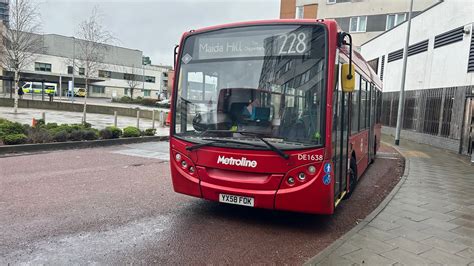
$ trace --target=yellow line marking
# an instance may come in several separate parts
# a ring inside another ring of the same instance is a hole
[[[335,204],[335,207],[339,206],[338,205],[341,201],[344,196],[345,196],[346,192],[345,190],[337,200]]]

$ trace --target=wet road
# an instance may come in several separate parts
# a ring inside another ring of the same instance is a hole
[[[343,202],[334,216],[320,216],[271,211],[216,203],[177,194],[172,189],[166,151],[167,143],[151,144],[147,143],[96,149],[73,150],[0,158],[0,264],[13,263],[29,263],[78,264],[103,263],[108,264],[127,263],[194,264],[225,263],[239,264],[258,263],[277,263],[300,264],[317,253],[351,228],[373,210],[397,182],[402,172],[402,162],[391,148],[384,147],[379,157],[363,178],[350,200]]]

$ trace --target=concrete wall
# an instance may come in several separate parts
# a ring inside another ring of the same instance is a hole
[[[48,55],[62,57],[67,57],[72,58],[74,49],[75,46],[75,54],[76,58],[80,58],[81,54],[81,47],[80,49],[81,42],[86,42],[80,39],[54,34],[46,34],[42,36],[43,38],[45,49],[45,54]],[[139,66],[142,64],[142,60],[143,52],[139,50],[130,49],[111,45],[105,45],[106,49],[103,51],[105,52],[104,59],[104,63],[116,65],[133,66]]]
[[[424,144],[430,145],[444,149],[446,149],[457,153],[459,152],[460,144],[459,140],[454,140],[422,133],[411,131],[407,131],[401,130],[401,138],[413,141]],[[382,133],[388,135],[395,136],[395,128],[391,127],[383,126],[382,129]]]
[[[474,17],[474,5],[472,0],[450,0],[442,3],[413,18],[410,39],[410,45],[429,39],[428,51],[413,55],[408,57],[406,89],[411,90],[446,87],[465,86],[474,84],[474,73],[467,73],[467,67]],[[396,27],[361,46],[362,55],[368,60],[385,56],[384,73],[384,91],[396,91],[400,89],[400,84],[403,59],[387,63],[387,57],[389,53],[404,48],[407,22]],[[471,33],[463,35],[463,40],[458,42],[434,49],[434,36],[462,26]],[[379,62],[379,74],[381,65]]]

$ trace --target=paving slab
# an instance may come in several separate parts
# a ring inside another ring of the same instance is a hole
[[[339,239],[336,245],[332,245],[311,259],[307,264],[321,264],[325,262],[350,261],[357,264],[372,265],[398,264],[413,265],[445,264],[452,265],[474,265],[474,207],[472,195],[474,188],[474,167],[461,156],[436,148],[403,140],[399,149],[407,160],[407,168],[401,182],[394,191],[394,195],[373,215],[369,215],[351,234],[347,234]],[[394,140],[384,136],[386,143]]]

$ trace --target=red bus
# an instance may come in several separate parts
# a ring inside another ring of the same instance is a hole
[[[351,35],[342,32],[334,20],[270,20],[222,25],[184,32],[179,46],[175,49],[175,78],[173,84],[171,107],[170,141],[171,173],[175,192],[220,202],[262,208],[310,213],[332,214],[342,199],[350,196],[360,177],[374,158],[380,143],[381,82],[366,61],[352,49]]]

